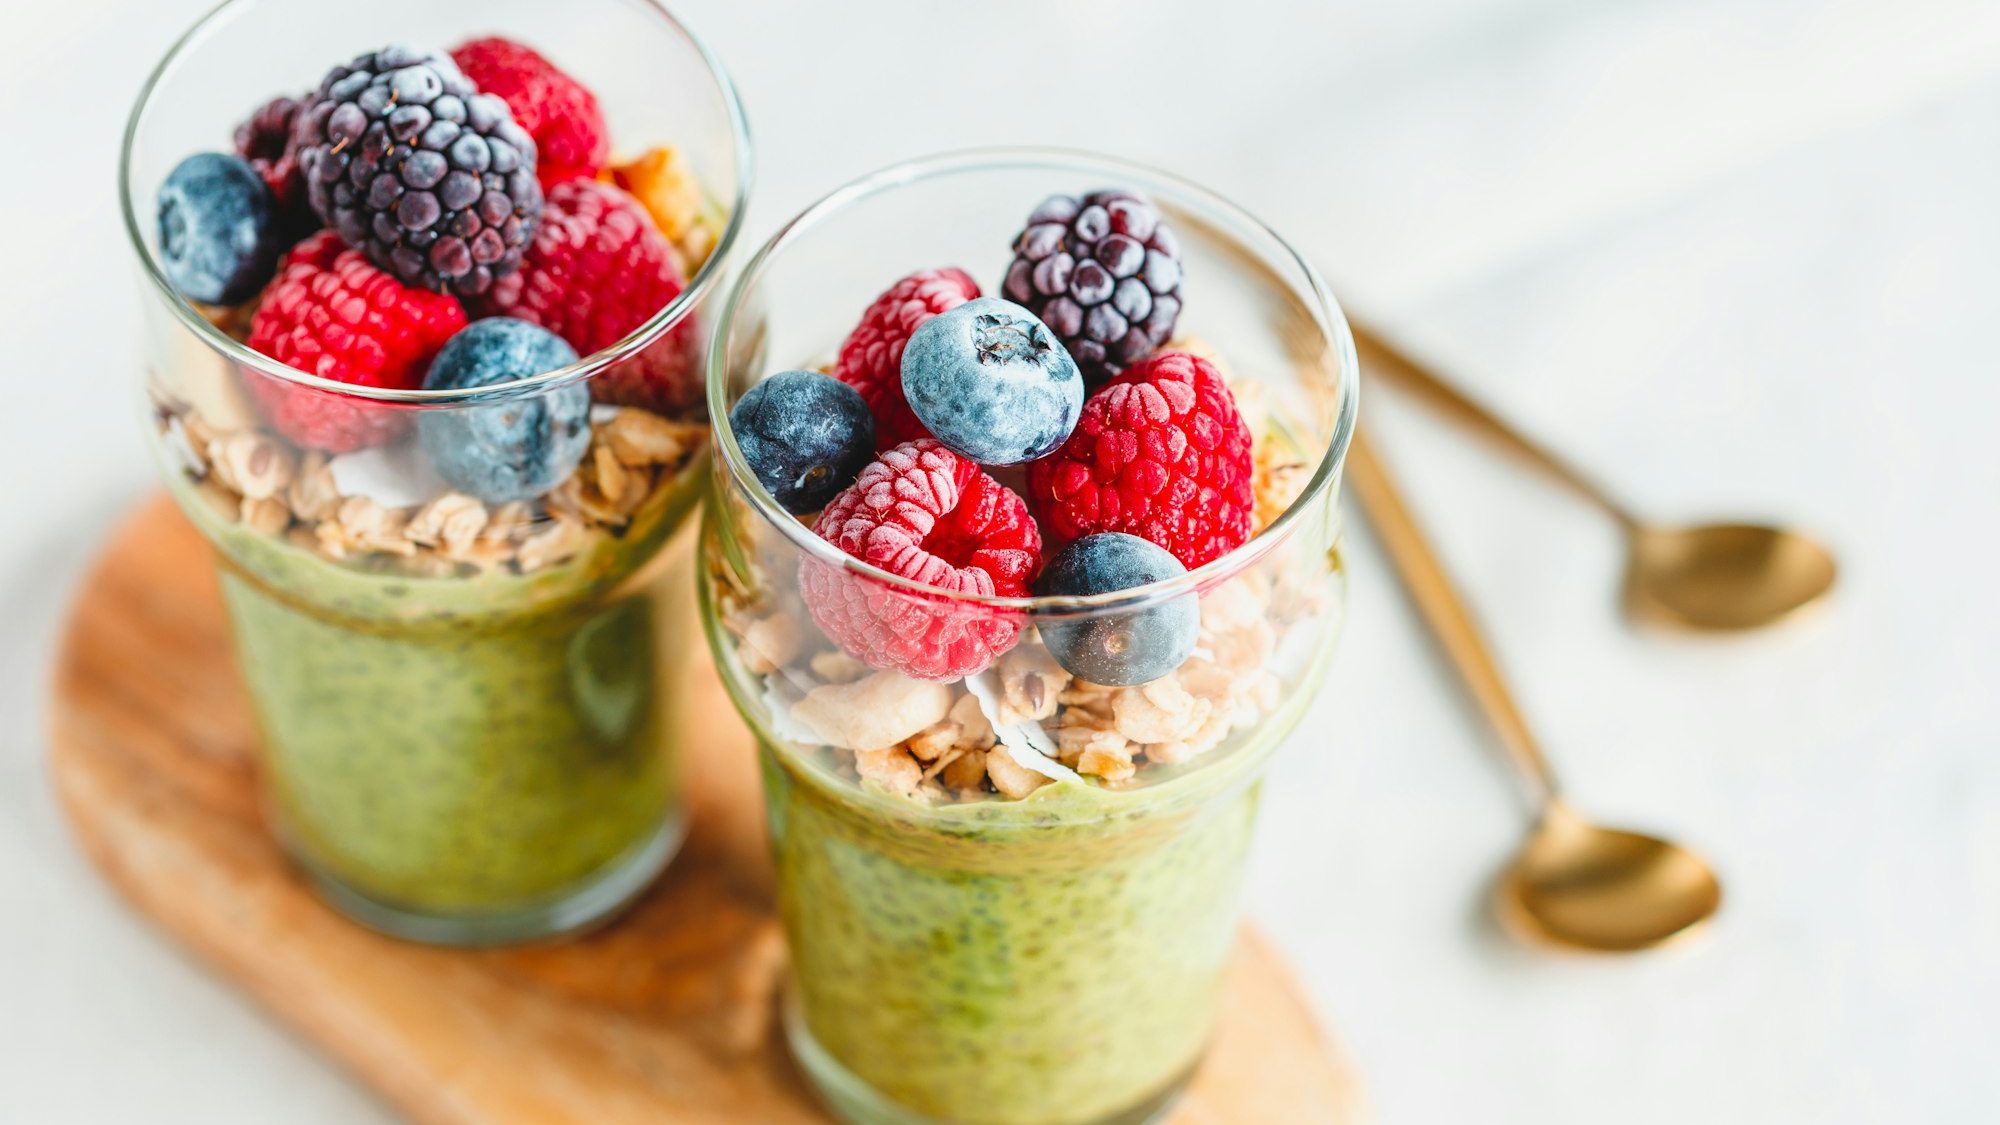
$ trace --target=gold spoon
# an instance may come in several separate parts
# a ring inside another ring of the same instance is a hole
[[[1667,528],[1642,521],[1581,472],[1533,442],[1375,334],[1358,325],[1350,325],[1364,369],[1379,373],[1414,391],[1446,413],[1555,477],[1608,513],[1623,529],[1629,542],[1624,601],[1634,615],[1671,625],[1700,630],[1744,630],[1771,624],[1826,596],[1835,581],[1836,564],[1825,547],[1795,530],[1737,522]]]
[[[1497,905],[1502,921],[1523,938],[1575,949],[1606,952],[1635,951],[1653,947],[1693,930],[1716,912],[1722,891],[1713,871],[1691,851],[1657,838],[1595,825],[1583,819],[1562,799],[1555,776],[1516,705],[1479,630],[1364,433],[1357,430],[1348,455],[1347,477],[1426,623],[1539,799],[1538,823],[1497,887]]]

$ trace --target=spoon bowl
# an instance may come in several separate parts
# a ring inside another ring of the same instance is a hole
[[[1497,894],[1500,918],[1517,935],[1537,943],[1593,952],[1632,952],[1652,948],[1690,933],[1714,915],[1721,903],[1720,882],[1705,861],[1684,847],[1650,836],[1596,825],[1580,818],[1564,803],[1551,799],[1528,842],[1501,879]]]
[[[1722,523],[1674,528],[1639,526],[1632,529],[1630,558],[1626,579],[1626,600],[1633,613],[1685,628],[1716,631],[1747,630],[1774,623],[1823,598],[1835,584],[1836,564],[1824,546],[1797,531],[1760,525]]]
[[[1560,797],[1556,777],[1516,704],[1469,610],[1362,429],[1356,429],[1349,451],[1349,481],[1423,618],[1519,770],[1541,799],[1536,828],[1503,878],[1496,898],[1502,921],[1523,938],[1561,947],[1623,953],[1650,948],[1697,927],[1718,909],[1722,891],[1713,871],[1691,851],[1654,837],[1597,826],[1582,819]]]
[[[1629,539],[1626,607],[1631,614],[1659,624],[1710,631],[1739,631],[1771,624],[1824,597],[1834,584],[1835,564],[1825,547],[1794,530],[1742,524],[1719,524],[1674,528],[1654,526],[1640,519],[1588,475],[1528,437],[1385,340],[1358,325],[1351,326],[1362,364],[1410,389],[1442,412],[1475,430],[1584,497],[1616,521]]]

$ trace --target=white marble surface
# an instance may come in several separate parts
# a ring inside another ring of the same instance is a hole
[[[1368,403],[1392,458],[1481,610],[1579,801],[1610,819],[1670,829],[1709,851],[1730,881],[1728,909],[1705,943],[1640,960],[1578,961],[1527,953],[1494,934],[1479,907],[1484,882],[1521,831],[1523,812],[1364,533],[1355,537],[1356,599],[1341,661],[1272,788],[1251,896],[1363,1068],[1383,1122],[1988,1122],[2000,1116],[2000,735],[1996,509],[2000,378],[2000,8],[1987,0],[1431,0],[1405,4],[1032,0],[980,5],[686,2],[684,9],[734,65],[761,141],[760,233],[831,183],[896,157],[974,142],[1041,141],[1101,147],[1175,167],[1237,196],[1314,254],[1341,293],[1648,509],[1666,516],[1785,514],[1825,533],[1846,563],[1840,600],[1799,627],[1742,640],[1696,641],[1630,631],[1611,614],[1618,545],[1596,516],[1379,392]],[[0,1121],[360,1122],[390,1119],[373,1099],[122,909],[70,849],[40,764],[49,642],[72,578],[109,522],[149,486],[129,405],[134,310],[112,196],[115,133],[144,65],[208,0],[10,2],[0,46],[6,405],[0,412],[0,622]]]

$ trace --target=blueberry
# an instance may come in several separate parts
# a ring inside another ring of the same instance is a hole
[[[1172,672],[1190,656],[1197,642],[1200,622],[1199,602],[1189,593],[1154,606],[1128,612],[1053,614],[1038,619],[1039,634],[1056,660],[1076,677],[1098,684],[1120,686],[1148,683]],[[1050,560],[1035,585],[1036,594],[1081,596],[1129,589],[1185,573],[1185,568],[1171,553],[1145,539],[1121,532],[1091,534],[1071,542]]]
[[[161,265],[169,280],[190,300],[210,304],[235,304],[252,296],[272,277],[283,246],[281,224],[274,198],[261,176],[244,159],[217,153],[201,153],[184,159],[168,176],[158,195],[158,242]]]
[[[971,460],[984,465],[1016,464],[1043,457],[1061,445],[1078,422],[1084,398],[1084,384],[1076,364],[1044,323],[1022,306],[999,298],[975,299],[925,321],[910,337],[900,369],[905,395],[915,415],[941,443]]]
[[[552,391],[485,404],[433,409],[418,414],[418,432],[423,451],[442,477],[455,487],[492,504],[530,499],[552,489],[573,471],[588,447],[590,394],[582,383],[572,383]],[[576,351],[561,338],[536,325],[518,319],[497,317],[477,321],[451,336],[433,361],[424,382],[428,389],[468,389],[508,382],[552,370],[577,361]]]
[[[772,375],[749,389],[730,410],[730,424],[748,466],[774,498],[789,512],[802,514],[820,510],[872,460],[875,448],[874,420],[864,400],[852,386],[818,372],[795,370]]]

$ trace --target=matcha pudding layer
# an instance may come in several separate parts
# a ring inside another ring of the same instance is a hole
[[[542,547],[555,521],[492,512],[456,493],[400,513],[369,500],[332,502],[324,520],[276,537],[238,519],[244,501],[218,502],[230,470],[172,479],[184,507],[216,545],[241,668],[264,735],[263,757],[272,820],[294,855],[344,907],[370,923],[412,936],[452,935],[460,922],[485,934],[541,925],[594,893],[624,897],[655,870],[676,840],[679,814],[663,715],[677,652],[688,646],[665,627],[676,582],[687,582],[686,547],[669,543],[693,503],[700,474],[685,471],[701,440],[699,427],[644,423],[648,432],[681,445],[646,478],[645,498],[621,524],[591,524],[579,511],[566,543]],[[352,542],[339,517],[342,508],[366,511],[379,541],[333,558],[328,545]],[[333,482],[295,472],[278,494],[288,507]],[[598,426],[599,444],[636,424],[621,413]],[[485,565],[453,561],[447,553],[483,558]]]
[[[1073,1125],[1118,1120],[1170,1097],[1194,1066],[1210,1033],[1220,973],[1235,939],[1238,885],[1254,818],[1256,750],[1170,785],[1111,794],[1081,782],[1055,782],[1016,802],[991,802],[917,814],[768,745],[763,758],[784,918],[793,943],[798,1007],[813,1045],[881,1096],[924,1119],[990,1125]]]
[[[668,765],[661,753],[652,598],[640,594],[577,613],[430,632],[376,632],[328,622],[283,604],[233,574],[223,580],[243,666],[267,742],[264,760],[279,826],[315,872],[393,909],[417,913],[472,914],[530,909],[618,867],[664,830],[672,804]]]
[[[432,579],[351,570],[304,549],[221,524],[208,529],[224,555],[223,587],[245,678],[265,736],[264,760],[275,822],[314,874],[387,909],[417,915],[476,916],[533,912],[663,846],[675,816],[670,770],[661,741],[663,588],[675,575],[660,563],[664,537],[683,514],[668,491],[627,535],[537,574]]]

